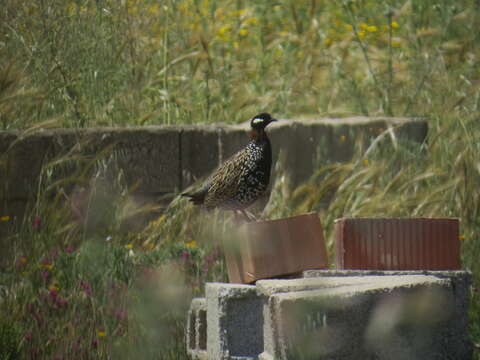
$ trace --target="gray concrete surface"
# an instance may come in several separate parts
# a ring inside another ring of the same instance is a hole
[[[48,177],[55,179],[71,176],[97,159],[110,159],[111,171],[107,172],[110,182],[114,181],[121,171],[126,184],[145,202],[155,203],[164,196],[172,196],[210,174],[216,167],[248,142],[248,123],[240,125],[156,126],[119,128],[65,129],[42,130],[32,133],[10,132],[0,131],[0,171],[1,175],[0,208],[16,212],[8,215],[21,215],[27,202],[35,199],[42,167],[56,160],[71,158],[49,169]],[[423,119],[354,117],[338,119],[296,120],[282,119],[268,128],[272,142],[274,164],[279,158],[279,153],[284,152],[284,170],[293,187],[309,178],[318,167],[327,163],[347,161],[352,158],[356,143],[365,149],[378,134],[388,128],[392,128],[398,140],[419,144],[425,140],[428,128],[427,122]],[[275,181],[276,174],[273,170],[272,185]]]
[[[232,359],[236,358],[249,359],[255,359],[259,353],[263,351],[263,321],[262,312],[263,307],[262,298],[258,296],[255,286],[218,283],[206,283],[206,290],[207,316],[207,349],[208,359]]]
[[[196,298],[192,300],[187,316],[186,337],[186,342],[187,352],[191,358],[200,360],[207,359],[207,347],[206,343],[207,329],[207,322],[206,315],[207,313],[206,298]]]
[[[313,270],[304,272],[304,279],[258,280],[255,286],[214,283],[206,285],[207,321],[207,359],[256,359],[269,360],[306,359],[351,360],[356,359],[387,360],[444,360],[455,359],[470,360],[472,356],[472,345],[468,336],[468,304],[471,275],[463,271],[345,271]]]

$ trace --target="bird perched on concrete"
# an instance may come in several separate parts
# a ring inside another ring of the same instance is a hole
[[[272,160],[272,153],[270,141],[265,131],[266,127],[272,122],[277,121],[267,113],[262,113],[253,117],[250,122],[251,129],[250,134],[251,141],[247,144],[245,148],[235,154],[221,165],[208,179],[202,187],[196,191],[182,194],[182,196],[189,197],[191,202],[196,205],[203,205],[208,209],[219,208],[242,213],[248,221],[252,221],[252,215],[245,210],[256,201],[266,190],[269,183]]]

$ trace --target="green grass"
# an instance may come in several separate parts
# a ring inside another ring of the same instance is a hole
[[[265,214],[269,219],[317,209],[321,215],[330,254],[333,249],[333,219],[343,216],[453,216],[461,218],[463,266],[475,274],[470,312],[472,340],[480,344],[480,263],[480,183],[479,68],[480,42],[478,34],[480,9],[474,0],[381,1],[281,1],[275,2],[200,0],[139,1],[41,1],[5,0],[0,11],[0,129],[17,129],[27,135],[43,127],[119,126],[243,121],[261,111],[271,111],[277,118],[362,115],[424,116],[429,119],[428,141],[420,148],[385,134],[370,150],[360,148],[351,163],[324,166],[304,185],[290,190],[287,180],[276,184]],[[0,240],[3,255],[0,261],[0,358],[154,358],[185,359],[183,334],[185,310],[191,297],[202,294],[204,282],[227,278],[220,248],[222,236],[229,231],[228,221],[219,213],[204,214],[177,198],[165,213],[144,227],[138,226],[148,209],[135,209],[120,176],[110,192],[90,192],[83,165],[101,169],[109,163],[108,151],[91,163],[81,159],[78,172],[62,180],[62,167],[79,161],[65,156],[44,167],[38,199],[28,207],[30,215],[22,225],[8,218],[8,208],[0,216],[0,226],[14,231]],[[327,208],[321,206],[333,191],[334,195]],[[74,211],[81,204],[83,212]]]

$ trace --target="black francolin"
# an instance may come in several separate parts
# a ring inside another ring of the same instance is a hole
[[[203,205],[208,209],[218,208],[240,212],[245,216],[248,221],[252,220],[252,215],[245,210],[264,194],[269,183],[272,160],[272,153],[270,141],[265,131],[266,126],[276,120],[267,113],[262,113],[252,118],[250,122],[251,130],[250,134],[251,140],[245,148],[235,154],[221,165],[208,179],[202,187],[194,192],[181,194],[188,198],[196,205]]]

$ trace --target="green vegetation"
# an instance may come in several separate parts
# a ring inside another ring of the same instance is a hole
[[[352,162],[321,168],[309,182],[294,190],[281,181],[275,185],[266,218],[319,210],[331,251],[333,218],[344,216],[460,216],[463,266],[475,273],[471,307],[471,335],[480,344],[480,145],[479,106],[480,6],[474,0],[305,1],[133,0],[108,0],[44,1],[4,0],[0,12],[0,129],[30,132],[42,127],[116,126],[216,122],[240,122],[261,111],[271,111],[277,118],[359,115],[427,116],[430,126],[428,142],[419,149],[384,135],[368,153],[362,150]],[[53,171],[74,159],[66,157],[45,167],[37,201],[30,208],[31,215],[22,225],[0,212],[0,227],[16,230],[0,240],[3,257],[0,261],[0,359],[35,358],[132,358],[184,359],[183,319],[190,296],[201,294],[204,281],[226,279],[219,239],[230,229],[222,214],[204,214],[178,199],[159,217],[130,233],[123,224],[147,211],[131,208],[128,190],[119,182],[106,198],[89,191],[83,171],[59,181]],[[319,205],[332,190],[337,192],[326,210]],[[73,183],[87,188],[74,195],[67,193]],[[100,154],[96,165],[106,163]]]

